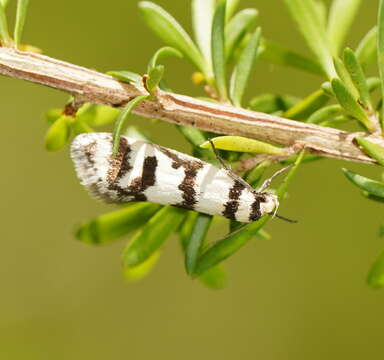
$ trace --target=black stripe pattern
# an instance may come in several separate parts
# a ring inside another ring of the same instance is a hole
[[[88,166],[96,171],[95,166],[95,158],[94,160],[95,151],[97,144],[97,142],[95,141],[90,142],[85,148],[85,156],[88,162]]]
[[[254,192],[255,200],[252,204],[251,206],[251,210],[249,218],[250,222],[252,222],[258,220],[262,216],[260,208],[260,204],[267,201],[266,196],[266,195],[262,193],[258,193]]]
[[[154,156],[149,156],[144,159],[143,165],[142,176],[133,179],[130,186],[126,188],[122,188],[119,184],[120,180],[133,168],[130,164],[130,157],[131,149],[126,138],[122,137],[121,136],[119,149],[115,157],[111,157],[110,161],[110,165],[107,178],[108,186],[109,190],[115,190],[120,201],[147,201],[144,191],[150,187],[155,185],[156,181],[156,171],[158,164],[157,158]],[[132,199],[127,200],[127,197]]]
[[[242,193],[245,188],[245,186],[240,182],[236,180],[235,180],[233,185],[230,189],[229,191],[228,200],[225,204],[224,206],[224,210],[222,213],[223,216],[227,218],[232,220],[236,220],[236,212],[238,211],[239,205],[239,200]]]
[[[147,201],[144,191],[150,187],[155,185],[156,181],[156,171],[158,164],[158,159],[154,156],[149,156],[144,159],[142,175],[143,176],[133,179],[131,184],[126,191],[127,196],[132,196],[134,197],[133,201]]]
[[[196,160],[182,159],[175,153],[163,147],[157,146],[157,149],[165,155],[172,160],[172,167],[175,169],[179,169],[181,166],[184,170],[184,177],[182,182],[177,188],[182,191],[182,195],[183,201],[179,203],[172,205],[179,207],[191,210],[193,210],[197,202],[196,197],[196,189],[195,191],[196,180],[199,170],[203,168],[204,165],[203,162]]]

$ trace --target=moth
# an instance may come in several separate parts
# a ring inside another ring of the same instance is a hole
[[[269,186],[272,178],[265,181],[259,190],[255,190],[244,180],[231,171],[219,157],[224,168],[219,168],[191,156],[163,147],[140,140],[121,136],[117,154],[113,157],[112,152],[113,141],[112,135],[108,133],[85,133],[77,136],[71,144],[71,156],[74,163],[78,178],[94,197],[108,203],[121,203],[135,201],[146,201],[166,205],[171,205],[211,215],[219,216],[245,223],[256,221],[266,214],[274,214],[277,210],[279,203],[277,196],[264,190]]]

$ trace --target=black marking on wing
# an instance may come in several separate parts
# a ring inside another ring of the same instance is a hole
[[[110,166],[108,170],[107,179],[109,185],[107,189],[116,191],[119,200],[128,195],[125,189],[121,188],[118,184],[121,178],[133,168],[130,164],[130,157],[131,149],[126,138],[121,137],[118,151],[116,155],[111,157],[110,162]],[[111,141],[111,147],[112,145],[112,139]]]
[[[178,187],[183,193],[182,195],[183,201],[173,205],[175,206],[191,210],[193,210],[196,203],[197,203],[195,186],[196,182],[196,178],[199,170],[203,168],[204,163],[198,160],[186,159],[182,159],[178,154],[167,149],[159,146],[156,148],[172,160],[172,166],[174,169],[178,169],[182,167],[185,175],[182,182]]]
[[[110,165],[107,176],[107,182],[111,184],[116,182],[122,178],[126,173],[132,169],[132,167],[129,162],[131,149],[126,138],[121,137],[118,151],[116,155],[111,157],[109,161]],[[112,145],[112,138],[111,140],[111,147]]]
[[[266,202],[266,198],[264,194],[254,192],[255,200],[252,204],[251,206],[251,210],[249,218],[250,222],[258,220],[262,215],[260,209],[260,205],[262,202]]]
[[[144,193],[144,191],[150,187],[155,185],[156,181],[156,171],[158,164],[158,159],[154,156],[149,156],[144,159],[142,176],[137,178],[133,179],[131,185],[127,188],[126,192],[126,196],[133,196],[135,201],[146,201],[147,199]]]
[[[239,200],[242,192],[245,188],[245,187],[242,183],[237,180],[235,180],[233,185],[230,189],[228,197],[228,200],[224,206],[224,211],[223,209],[222,215],[227,218],[234,220],[236,220],[236,213],[239,207]]]
[[[95,163],[94,157],[95,153],[95,150],[98,142],[94,141],[85,146],[84,152],[85,150],[85,156],[88,162],[89,166],[93,167],[94,169]]]
[[[108,189],[116,191],[118,197],[118,201],[124,202],[125,201],[147,201],[144,191],[155,184],[156,180],[156,169],[158,165],[157,157],[153,156],[149,156],[144,159],[142,172],[142,176],[136,178],[132,180],[131,185],[126,188],[124,188],[119,185],[119,181],[133,168],[130,162],[130,157],[131,149],[126,138],[122,137],[121,136],[119,150],[115,157],[112,157],[110,161],[110,167],[108,172],[107,181],[109,184]]]

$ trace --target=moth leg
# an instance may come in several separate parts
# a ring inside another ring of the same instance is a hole
[[[225,162],[221,157],[219,153],[212,140],[210,139],[207,140],[211,143],[210,144],[212,149],[217,160],[219,161],[223,168],[230,172],[232,172],[232,171],[231,167],[227,164]]]
[[[256,192],[261,193],[265,191],[270,185],[273,180],[278,176],[284,172],[289,169],[294,165],[292,164],[290,165],[285,167],[277,171],[269,178],[265,180],[262,184],[259,189],[256,190]]]
[[[219,153],[212,140],[210,139],[208,139],[209,142],[217,160],[218,160],[224,169],[227,170],[232,179],[239,182],[247,188],[251,190],[252,191],[254,191],[254,189],[242,178],[235,173],[228,164],[226,164],[219,154]]]

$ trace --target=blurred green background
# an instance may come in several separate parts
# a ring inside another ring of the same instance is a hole
[[[378,168],[329,160],[304,165],[290,188],[290,196],[279,212],[301,222],[295,226],[275,219],[267,226],[273,237],[272,241],[254,240],[225,264],[231,281],[224,291],[211,291],[185,276],[178,242],[173,237],[166,245],[160,262],[150,277],[138,284],[127,284],[121,276],[119,258],[125,241],[106,247],[94,248],[75,241],[73,234],[76,223],[111,209],[90,199],[76,179],[67,149],[57,154],[45,153],[43,139],[47,126],[43,118],[44,111],[64,104],[67,96],[51,89],[7,78],[0,78],[2,130],[0,145],[2,164],[0,184],[2,190],[0,240],[0,360],[117,359],[274,359],[358,359],[384,356],[383,339],[384,291],[373,291],[365,285],[365,276],[372,262],[384,246],[384,241],[378,237],[378,227],[382,221],[383,205],[365,200],[343,176],[339,167],[344,166],[369,176],[380,176]],[[84,1],[73,0],[61,1],[32,1],[24,41],[41,47],[47,55],[102,71],[122,69],[143,72],[150,57],[161,44],[148,30],[139,15],[136,0]],[[281,0],[241,0],[241,7],[258,7],[264,35],[302,53],[307,51]],[[304,96],[319,85],[319,80],[311,75],[259,63],[248,93],[277,92]],[[171,125],[137,118],[131,121],[151,133],[158,143],[185,151],[189,148]],[[166,68],[167,81],[179,92],[194,95],[199,93],[190,83],[191,66],[170,59]],[[375,23],[377,2],[370,0],[361,9],[348,44],[353,45]],[[190,1],[158,0],[189,29]]]

